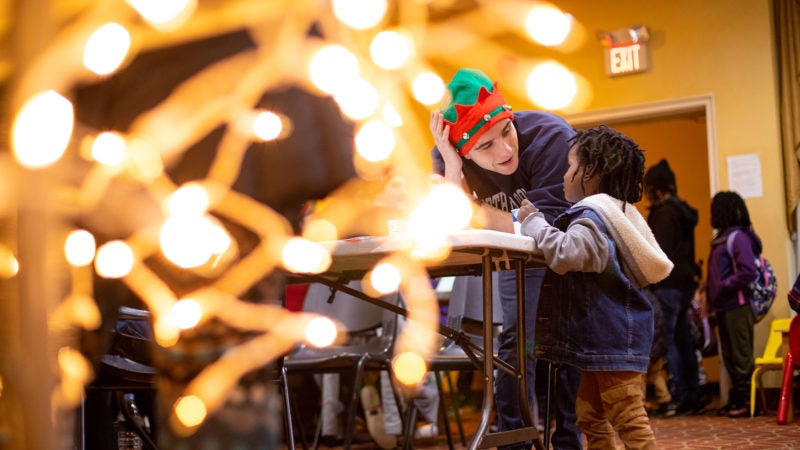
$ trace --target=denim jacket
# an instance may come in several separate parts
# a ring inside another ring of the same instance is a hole
[[[653,306],[641,290],[642,286],[661,280],[669,274],[672,265],[661,250],[643,220],[622,233],[606,214],[594,206],[578,203],[555,220],[554,227],[564,233],[576,221],[593,224],[601,247],[607,245],[607,252],[597,253],[607,256],[602,266],[587,270],[570,270],[560,274],[552,269],[559,266],[555,261],[548,261],[549,268],[545,276],[537,314],[535,353],[537,358],[568,364],[588,371],[629,371],[646,372],[653,338]],[[651,259],[641,260],[641,254],[646,252],[633,250],[630,241],[625,241],[624,233],[649,235],[644,239],[638,235],[635,240],[643,241],[650,247]],[[640,216],[633,206],[628,203],[626,216]],[[536,240],[537,234],[532,225],[527,229]],[[559,257],[556,251],[550,257],[545,250],[546,260]],[[647,268],[625,267],[641,263]],[[544,241],[543,236],[539,234],[538,239]],[[631,276],[639,279],[632,281]]]

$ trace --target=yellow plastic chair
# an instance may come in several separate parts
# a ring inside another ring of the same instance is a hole
[[[788,336],[791,322],[791,318],[773,319],[770,325],[770,330],[766,345],[762,356],[755,358],[755,369],[751,378],[750,409],[750,416],[754,417],[756,405],[756,394],[757,390],[761,389],[761,404],[766,411],[766,398],[761,383],[761,378],[764,373],[768,371],[783,371],[783,361],[786,350],[784,343],[784,336]]]

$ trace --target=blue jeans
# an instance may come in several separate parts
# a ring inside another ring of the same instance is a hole
[[[698,364],[694,345],[691,339],[688,311],[691,293],[686,292],[673,288],[659,288],[653,290],[662,307],[665,338],[667,350],[665,359],[668,372],[672,380],[672,390],[673,400],[677,403],[691,404],[700,398]]]
[[[556,426],[551,441],[554,449],[582,449],[581,433],[576,423],[575,401],[581,376],[578,369],[564,365],[558,369],[555,391],[555,412]],[[500,300],[503,312],[503,328],[498,337],[499,345],[498,356],[513,365],[517,365],[516,349],[517,335],[516,319],[517,319],[516,284],[515,271],[501,271],[499,275],[499,286]],[[526,352],[529,356],[527,363],[527,392],[532,411],[535,407],[536,370],[533,349],[537,308],[540,290],[544,275],[544,270],[525,270],[525,302]],[[519,392],[517,379],[504,371],[498,370],[495,380],[495,397],[498,431],[507,431],[519,428],[524,426],[519,407]],[[525,445],[518,444],[499,447],[505,450],[510,449],[530,449],[531,443]]]

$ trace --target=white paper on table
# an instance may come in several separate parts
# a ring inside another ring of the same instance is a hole
[[[727,157],[727,164],[729,179],[729,189],[738,193],[744,198],[763,197],[763,189],[760,160],[757,154],[747,154]]]

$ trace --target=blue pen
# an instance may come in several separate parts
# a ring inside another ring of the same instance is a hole
[[[519,209],[513,209],[509,212],[511,212],[513,218],[513,222],[518,222],[517,214],[518,214]]]

